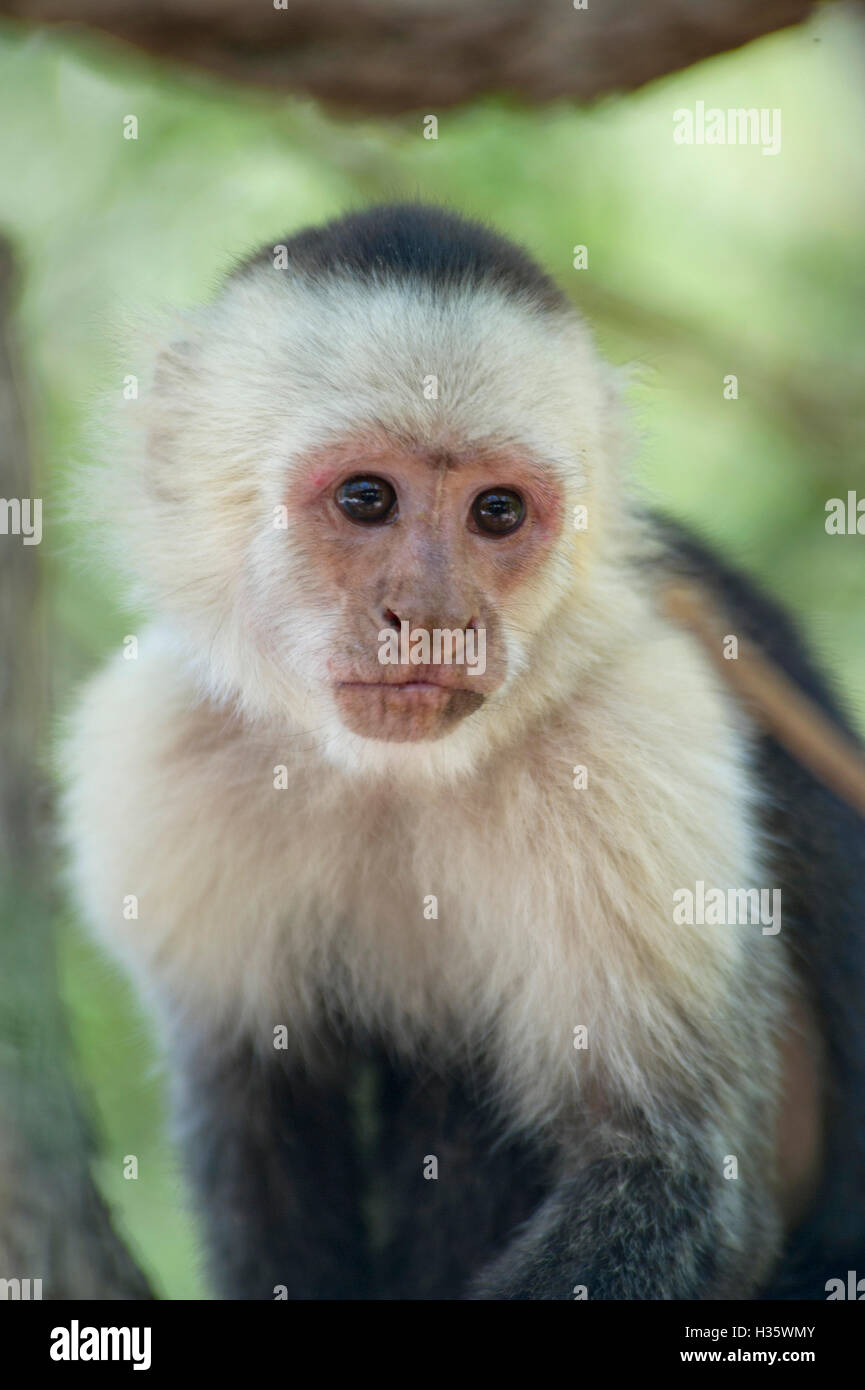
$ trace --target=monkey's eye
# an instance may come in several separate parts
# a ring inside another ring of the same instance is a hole
[[[392,517],[396,504],[396,493],[389,483],[378,477],[356,476],[341,484],[336,493],[336,503],[349,519],[357,523],[370,524],[384,522]]]
[[[515,531],[524,519],[526,509],[523,499],[515,492],[504,489],[495,489],[480,494],[475,500],[472,507],[472,516],[479,530],[489,535],[502,536]]]

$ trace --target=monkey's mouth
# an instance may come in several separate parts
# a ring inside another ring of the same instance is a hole
[[[354,689],[370,691],[379,690],[402,692],[425,690],[441,692],[456,689],[470,689],[467,683],[464,685],[445,680],[421,678],[395,681],[346,681],[337,683],[339,689]]]
[[[483,705],[484,694],[469,687],[466,677],[457,684],[454,673],[442,674],[442,678],[379,682],[353,681],[338,682],[334,689],[336,703],[341,719],[351,731],[363,737],[393,741],[413,741],[437,739],[446,735],[464,718]]]

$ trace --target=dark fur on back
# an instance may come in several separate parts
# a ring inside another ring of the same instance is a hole
[[[771,738],[763,735],[758,742],[757,775],[762,794],[762,819],[774,848],[773,879],[783,890],[785,934],[789,931],[801,978],[809,989],[827,1048],[828,1094],[826,1105],[827,1139],[823,1184],[814,1210],[789,1245],[767,1297],[826,1298],[824,1283],[854,1267],[865,1274],[865,898],[865,822]],[[731,630],[754,641],[849,737],[857,737],[850,719],[826,678],[816,669],[793,623],[778,605],[681,527],[665,519],[659,525],[668,546],[667,563],[674,572],[698,578],[733,624]]]

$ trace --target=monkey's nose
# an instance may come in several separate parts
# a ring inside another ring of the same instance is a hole
[[[403,622],[407,622],[410,630],[418,629],[430,631],[439,630],[464,630],[477,629],[479,625],[477,617],[473,615],[467,619],[462,618],[444,617],[440,615],[431,616],[425,615],[420,618],[413,618],[403,611],[399,614],[393,608],[385,608],[382,615],[385,625],[400,631]]]

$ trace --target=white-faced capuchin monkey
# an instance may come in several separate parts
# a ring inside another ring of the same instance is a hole
[[[826,1296],[826,1281],[865,1266],[865,822],[754,722],[698,641],[667,615],[662,596],[672,581],[697,582],[725,616],[728,638],[752,641],[851,738],[849,722],[782,612],[686,532],[649,512],[629,484],[620,387],[569,301],[523,252],[483,227],[433,206],[380,206],[298,234],[240,265],[208,308],[182,316],[158,353],[142,400],[124,405],[125,442],[98,482],[115,536],[153,616],[133,660],[118,656],[89,684],[68,735],[65,818],[80,908],[154,1009],[168,1052],[178,1126],[204,1221],[215,1290],[234,1298],[710,1299]]]

